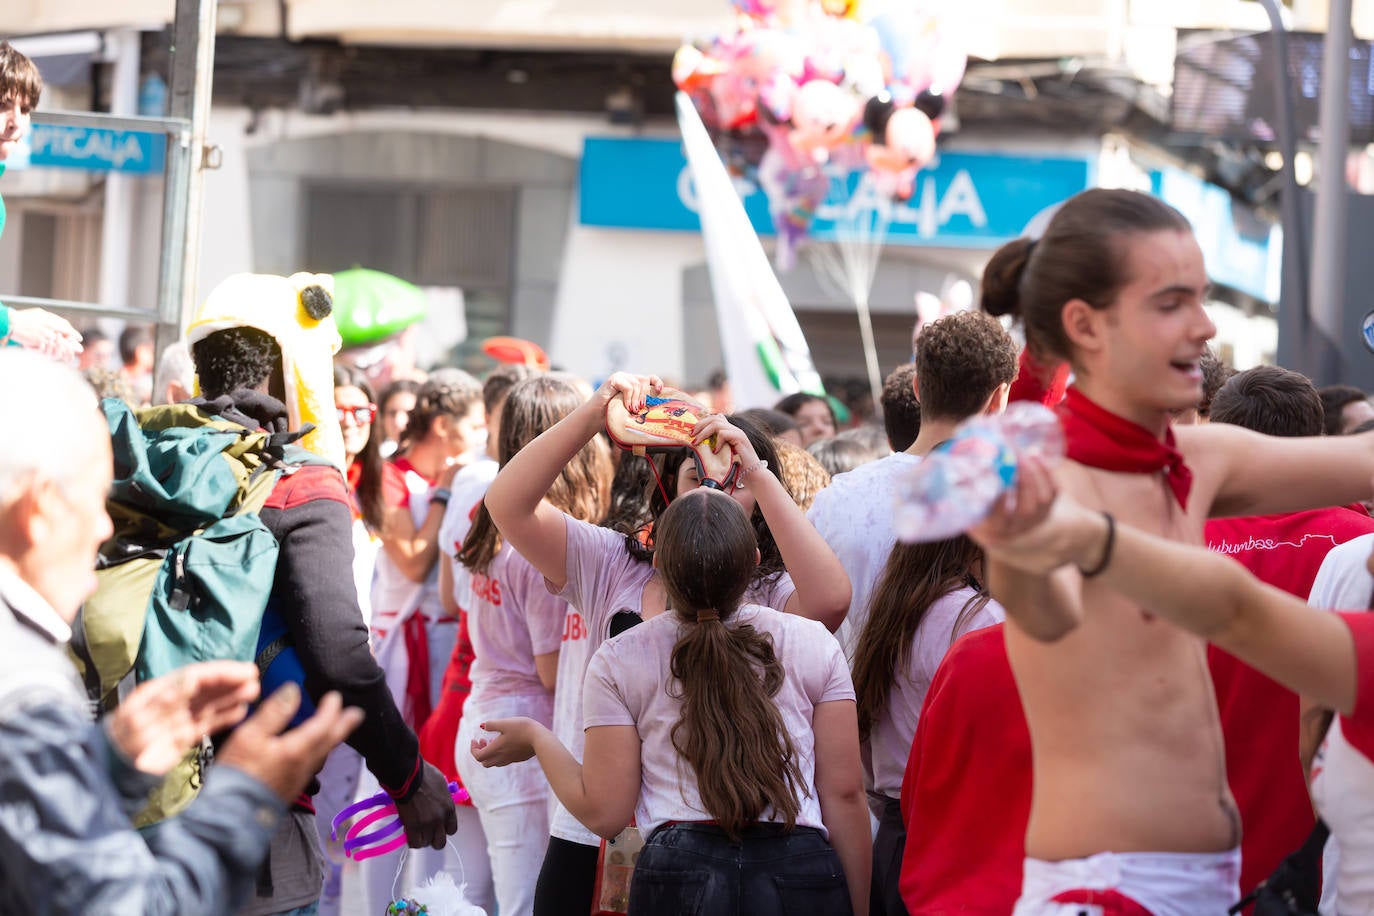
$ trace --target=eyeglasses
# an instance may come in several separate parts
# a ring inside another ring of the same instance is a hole
[[[351,419],[355,424],[360,426],[370,424],[374,419],[377,409],[376,405],[370,404],[361,406],[350,407],[335,405],[340,423],[344,423],[347,419]]]

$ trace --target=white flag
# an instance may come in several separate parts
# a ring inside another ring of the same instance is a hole
[[[736,408],[771,407],[780,397],[797,392],[824,393],[803,333],[736,190],[694,106],[686,95],[677,93],[676,103],[686,156],[692,173],[714,298],[724,364]]]

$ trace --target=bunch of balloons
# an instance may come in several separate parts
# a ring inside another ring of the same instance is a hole
[[[934,156],[939,117],[964,73],[966,54],[947,12],[948,0],[733,0],[734,23],[720,35],[679,49],[672,64],[675,84],[689,95],[729,165],[756,178],[768,196],[778,239],[778,265],[786,269],[829,193],[831,177],[861,172],[869,174],[881,193],[902,201],[912,196],[916,172]]]

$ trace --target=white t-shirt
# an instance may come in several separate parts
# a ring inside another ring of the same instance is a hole
[[[450,564],[453,575],[455,604],[465,612],[472,606],[473,597],[470,586],[471,577],[467,569],[455,560],[472,525],[477,508],[499,469],[498,461],[485,457],[457,473],[450,488],[451,495],[439,531],[439,548]]]
[[[665,613],[604,643],[591,660],[584,689],[584,723],[587,728],[614,725],[635,725],[641,741],[641,783],[635,821],[645,835],[667,820],[700,821],[713,819],[701,803],[695,774],[673,747],[671,732],[680,715],[681,698],[669,694],[671,653],[683,627],[696,625],[684,622],[674,613]],[[750,623],[758,630],[772,634],[775,651],[785,670],[784,683],[773,699],[781,715],[785,732],[792,738],[802,778],[798,824],[825,831],[815,787],[815,738],[812,725],[815,706],[821,703],[855,698],[848,667],[839,647],[822,624],[761,606],[743,605],[727,624]],[[764,812],[761,822],[780,820],[773,812]]]
[[[370,628],[372,624],[372,590],[375,573],[376,559],[381,547],[380,539],[371,532],[362,518],[358,517],[353,520],[352,537],[354,552],[353,573],[358,596],[359,607],[366,625]]]
[[[472,572],[471,578],[472,602],[467,608],[468,631],[474,654],[470,675],[472,690],[467,702],[476,710],[490,699],[518,696],[548,696],[550,692],[540,681],[534,662],[535,656],[558,651],[565,623],[566,602],[546,591],[542,574],[505,542],[483,573]]]
[[[897,483],[920,463],[922,457],[900,452],[866,464],[833,478],[829,486],[818,493],[807,517],[835,553],[849,578],[852,589],[851,604],[847,615],[835,634],[850,659],[867,616],[872,594],[895,542],[893,522],[897,497]]]
[[[627,551],[623,534],[565,516],[567,581],[560,595],[568,604],[559,655],[552,730],[578,761],[582,760],[584,744],[583,703],[582,687],[592,655],[608,637],[611,619],[621,610],[640,615],[644,589],[655,574],[651,563],[633,558]],[[782,610],[795,590],[789,575],[784,573],[745,593],[745,601]],[[586,845],[599,845],[600,838],[580,824],[560,803],[554,813],[551,829],[552,836]]]
[[[1323,890],[1319,912],[1327,916],[1357,916],[1374,913],[1374,763],[1347,741],[1339,716],[1335,717],[1313,764],[1312,794],[1317,808],[1332,830],[1323,855]],[[1329,550],[1315,578],[1308,604],[1327,610],[1356,610],[1369,607],[1374,581],[1365,564],[1374,545],[1374,534],[1361,536]],[[1351,837],[1359,837],[1357,848],[1349,848]],[[1337,842],[1338,830],[1344,842]]]
[[[1374,578],[1368,571],[1366,563],[1374,546],[1374,534],[1367,534],[1355,538],[1329,550],[1314,579],[1309,601],[1310,605],[1325,609],[1355,610],[1368,608],[1374,585]]]
[[[965,634],[1003,621],[1006,613],[997,602],[990,600],[956,630],[955,626],[966,605],[977,593],[971,587],[963,586],[939,598],[926,610],[912,642],[909,667],[905,675],[897,673],[885,708],[874,724],[870,737],[871,764],[866,775],[871,791],[890,798],[899,798],[905,770],[925,696],[937,669],[953,642]]]
[[[410,615],[418,611],[435,617],[442,612],[437,596],[437,574],[433,569],[423,582],[416,582],[405,576],[382,548],[378,553],[372,590],[373,620],[373,636],[378,647],[391,641],[392,633],[399,634],[401,626]],[[395,473],[403,482],[405,495],[401,505],[409,512],[416,527],[421,527],[428,512],[428,496],[432,486],[424,477],[412,470],[388,469],[388,474]]]
[[[406,690],[409,678],[410,661],[403,629],[412,615],[419,614],[424,618],[427,636],[431,704],[436,703],[440,694],[443,674],[454,643],[433,632],[446,622],[438,592],[437,564],[422,582],[415,582],[404,575],[382,547],[377,552],[371,595],[372,611],[370,623],[370,635],[375,657],[385,673],[388,686],[399,709],[412,721]],[[404,496],[401,506],[409,512],[417,529],[422,526],[428,511],[429,482],[413,470],[399,470],[398,474],[404,486]],[[456,626],[443,626],[444,632],[451,631],[456,640]]]

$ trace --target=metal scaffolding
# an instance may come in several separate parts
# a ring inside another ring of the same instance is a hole
[[[52,112],[35,113],[34,120],[37,124],[164,134],[167,147],[157,309],[153,310],[77,301],[0,294],[0,302],[17,307],[41,307],[59,313],[155,322],[158,354],[179,337],[196,294],[206,127],[210,104],[214,52],[216,0],[177,0],[169,86],[170,113],[168,117],[132,117],[98,113]]]

